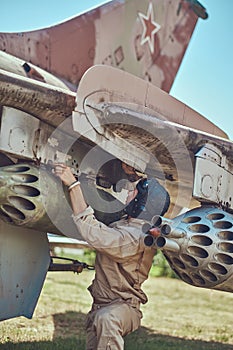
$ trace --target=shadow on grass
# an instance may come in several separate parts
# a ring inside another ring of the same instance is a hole
[[[225,344],[213,341],[209,342],[200,340],[190,340],[167,335],[157,334],[148,328],[142,327],[135,332],[129,335],[125,339],[125,350],[178,350],[233,350],[233,345],[229,344]]]
[[[53,316],[54,328],[53,340],[64,338],[73,338],[71,337],[79,338],[83,338],[85,341],[85,324],[86,314],[84,314],[80,312],[76,312],[68,311],[70,312],[54,314]]]
[[[64,313],[53,314],[54,328],[53,340],[49,341],[38,341],[14,343],[10,342],[0,345],[0,350],[79,350],[85,350],[85,331],[84,327],[86,315],[80,312],[68,312]],[[214,342],[207,342],[199,340],[190,340],[166,335],[156,334],[151,330],[142,326],[139,330],[129,335],[125,339],[125,350],[206,350],[233,350],[233,345]]]

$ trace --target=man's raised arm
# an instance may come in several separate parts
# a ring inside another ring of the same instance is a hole
[[[70,195],[71,203],[74,215],[77,215],[82,212],[87,208],[87,204],[84,198],[80,184],[80,183],[75,177],[72,172],[70,168],[64,164],[61,164],[57,163],[59,164],[54,164],[54,174],[60,178],[64,184],[64,185],[68,186],[68,188]]]

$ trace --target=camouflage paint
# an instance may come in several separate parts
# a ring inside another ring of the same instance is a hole
[[[97,64],[105,64],[114,66],[138,76],[150,82],[168,92],[170,89],[180,65],[198,18],[187,1],[181,3],[180,0],[124,0],[115,0],[84,14],[78,16],[49,28],[29,32],[17,33],[0,33],[0,49],[16,56],[39,67],[72,84],[75,88],[86,70],[91,66]],[[159,27],[154,31],[156,25]]]

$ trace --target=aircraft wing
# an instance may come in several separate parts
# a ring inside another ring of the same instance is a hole
[[[87,71],[80,84],[76,99],[77,103],[73,117],[73,125],[76,132],[93,142],[106,151],[142,172],[150,176],[156,176],[169,187],[172,203],[169,214],[172,217],[176,216],[182,208],[191,208],[198,204],[192,195],[196,161],[199,152],[206,146],[214,152],[220,152],[220,157],[228,158],[228,169],[232,161],[231,148],[233,143],[227,139],[225,133],[205,118],[187,106],[151,84],[141,80],[125,72],[118,71],[110,67],[96,66]]]
[[[189,284],[201,287],[217,289],[232,292],[233,272],[233,189],[233,159],[232,152],[233,142],[226,138],[226,134],[200,115],[156,87],[125,72],[117,71],[110,67],[96,66],[87,71],[80,83],[76,99],[77,105],[73,114],[73,125],[76,132],[92,142],[96,143],[100,149],[120,159],[150,177],[157,177],[168,190],[171,197],[171,203],[169,211],[165,218],[158,217],[147,225],[145,241],[146,246],[155,246],[162,250],[170,265],[180,278]],[[87,154],[84,162],[97,163],[100,168],[105,161],[102,152],[96,149]],[[152,236],[148,228],[159,227],[161,235],[156,238]]]

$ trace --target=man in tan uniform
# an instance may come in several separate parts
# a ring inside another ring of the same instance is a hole
[[[124,350],[124,342],[123,337],[139,327],[142,316],[139,305],[147,303],[147,298],[141,287],[142,283],[147,279],[152,263],[155,252],[153,248],[144,246],[144,235],[142,231],[143,215],[149,220],[154,215],[164,214],[169,207],[169,195],[155,179],[151,184],[144,179],[139,181],[133,195],[131,194],[130,201],[126,209],[126,217],[108,226],[100,222],[95,218],[93,209],[86,204],[79,182],[74,177],[69,167],[61,164],[55,166],[55,175],[59,176],[64,184],[68,186],[73,210],[73,219],[82,236],[97,252],[95,266],[96,273],[92,285],[88,288],[93,298],[92,308],[87,317],[86,327],[87,331],[87,350]],[[153,214],[146,210],[145,198]],[[160,193],[160,198],[154,198],[156,193]],[[144,212],[141,218],[136,218]]]

